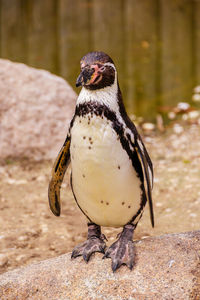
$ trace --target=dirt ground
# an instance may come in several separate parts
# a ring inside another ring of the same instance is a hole
[[[71,251],[73,247],[84,240],[87,234],[86,220],[76,205],[69,186],[69,171],[65,179],[62,188],[62,213],[59,218],[54,216],[49,209],[47,195],[48,184],[51,172],[52,162],[45,161],[38,163],[22,160],[9,160],[1,162],[0,171],[0,273],[28,264],[56,256]],[[192,125],[178,130],[170,129],[166,132],[161,134],[152,133],[144,138],[145,143],[151,155],[154,165],[155,177],[153,194],[155,215],[155,229],[151,228],[148,208],[147,206],[144,215],[135,232],[135,239],[140,239],[148,236],[159,235],[166,233],[181,232],[200,229],[200,125]],[[120,229],[103,228],[103,232],[109,240],[108,244],[114,241]]]

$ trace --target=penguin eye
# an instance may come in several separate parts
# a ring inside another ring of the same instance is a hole
[[[102,72],[101,73],[105,71],[106,67],[106,65],[105,67],[104,65],[100,67],[98,71]]]

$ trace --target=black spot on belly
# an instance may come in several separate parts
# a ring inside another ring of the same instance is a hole
[[[106,205],[109,205],[109,202],[106,202]]]
[[[118,169],[120,169],[120,165],[118,165]]]
[[[85,174],[82,174],[83,178],[85,178]]]
[[[104,201],[102,199],[101,201],[102,205]]]
[[[128,207],[129,208],[131,208],[130,204]]]
[[[126,204],[124,203],[126,202],[122,202],[122,205]]]
[[[91,146],[89,146],[88,149],[91,149]]]
[[[83,136],[83,139],[86,139],[86,136]]]

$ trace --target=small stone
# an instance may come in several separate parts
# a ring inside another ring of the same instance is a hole
[[[26,255],[22,255],[24,254],[17,256],[15,260],[18,262],[20,261],[26,257]]]
[[[23,236],[19,236],[18,240],[20,241],[24,241],[28,240],[28,236],[24,235]]]
[[[200,84],[198,87],[197,85],[194,89],[194,93],[197,94],[199,93],[200,95]]]
[[[190,104],[185,102],[180,102],[177,104],[177,108],[179,112],[187,111],[190,107]]]
[[[197,111],[191,111],[188,113],[188,117],[191,121],[193,118],[193,120],[198,118],[199,116],[199,112]]]
[[[24,179],[18,180],[11,178],[7,178],[6,180],[8,184],[13,185],[22,185],[27,184],[27,180],[22,180]]]
[[[157,207],[162,207],[164,205],[160,202],[156,202],[155,205]]]
[[[46,224],[42,224],[41,227],[42,232],[44,233],[48,232],[48,225]]]
[[[192,100],[195,102],[200,102],[200,94],[195,94],[192,96]]]
[[[43,182],[47,180],[46,179],[44,175],[41,175],[37,177],[37,181],[39,182]]]
[[[181,134],[183,132],[183,128],[180,124],[176,123],[175,125],[174,123],[173,130],[176,134]]]
[[[8,262],[8,257],[4,254],[0,254],[0,267],[4,267]]]
[[[153,131],[155,129],[155,125],[152,123],[146,123],[142,124],[142,129],[147,132]]]
[[[196,213],[190,213],[190,217],[194,218],[198,216],[197,215]]]
[[[171,120],[175,119],[176,115],[175,112],[169,112],[168,114],[168,118]]]

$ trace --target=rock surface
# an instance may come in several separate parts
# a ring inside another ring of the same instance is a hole
[[[177,234],[166,235],[154,238],[149,238],[135,242],[136,256],[136,264],[132,272],[124,266],[114,274],[112,273],[109,259],[101,261],[102,255],[97,254],[93,257],[87,265],[80,257],[74,260],[70,260],[70,254],[63,255],[56,258],[48,260],[6,273],[0,276],[0,300],[21,299],[70,299],[98,299],[121,300],[146,299],[151,300],[160,299],[185,299],[200,299],[200,231]]]
[[[39,160],[45,158],[54,158],[64,141],[67,131],[68,124],[72,116],[74,110],[76,97],[75,93],[65,80],[46,71],[42,70],[38,70],[19,63],[14,63],[7,60],[0,59],[0,146],[0,158],[13,157],[26,157]]]

